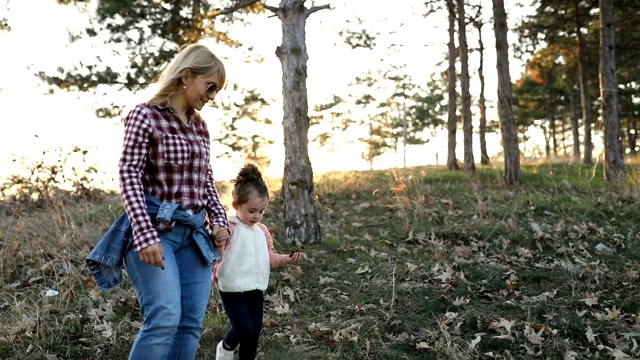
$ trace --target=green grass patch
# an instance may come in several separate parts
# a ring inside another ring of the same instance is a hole
[[[640,208],[637,165],[628,166],[628,184],[607,184],[601,167],[555,163],[522,165],[523,185],[511,188],[504,186],[500,166],[479,167],[474,175],[437,166],[316,175],[315,193],[322,243],[303,245],[307,258],[299,268],[274,269],[267,295],[264,327],[258,359],[481,359],[490,351],[494,357],[564,359],[569,353],[580,359],[603,358],[602,346],[639,358],[632,341],[640,342],[637,326],[640,321],[640,293],[638,263],[640,256]],[[99,353],[101,358],[125,358],[140,326],[139,308],[131,284],[126,281],[118,288],[97,294],[83,258],[122,210],[119,198],[102,195],[86,198],[75,207],[54,207],[28,211],[14,204],[0,203],[6,217],[0,217],[0,317],[0,359],[45,358],[85,359]],[[205,320],[198,360],[215,358],[215,347],[229,326],[215,290]],[[295,245],[284,243],[283,206],[276,178],[270,182],[274,196],[264,221],[271,227],[278,251],[289,252]],[[229,183],[219,183],[222,197],[228,197]],[[43,296],[51,288],[61,293],[55,297]],[[599,251],[601,244],[612,251]]]

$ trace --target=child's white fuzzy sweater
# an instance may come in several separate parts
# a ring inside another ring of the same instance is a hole
[[[268,287],[270,268],[283,266],[288,264],[288,255],[278,254],[274,251],[273,240],[266,226],[260,222],[250,227],[235,216],[231,216],[229,220],[231,234],[229,242],[225,245],[222,258],[214,265],[214,280],[219,290],[225,292],[241,292],[255,290],[265,291]]]

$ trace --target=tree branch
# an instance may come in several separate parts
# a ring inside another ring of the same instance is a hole
[[[306,15],[306,17],[317,11],[325,9],[330,9],[330,5],[328,4],[324,4],[326,5],[319,6],[315,6],[307,10]]]
[[[273,13],[277,15],[280,9],[279,7],[270,6],[265,4],[263,4],[263,7],[268,10],[272,11]]]
[[[240,1],[234,6],[227,8],[223,10],[219,10],[219,13],[216,15],[225,15],[230,14],[242,8],[250,6],[260,1],[261,0],[246,0],[244,1]]]

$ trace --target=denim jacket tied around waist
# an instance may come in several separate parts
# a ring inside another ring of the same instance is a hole
[[[126,252],[130,250],[132,243],[132,227],[126,212],[118,218],[86,258],[86,262],[93,276],[99,291],[104,291],[119,285],[122,281],[122,269]],[[166,224],[173,221],[182,225],[193,228],[193,238],[203,256],[204,261],[211,265],[221,256],[213,245],[205,226],[205,208],[201,209],[197,214],[192,214],[183,209],[178,203],[163,203],[158,199],[145,193],[147,209],[150,216],[155,218],[159,224]]]

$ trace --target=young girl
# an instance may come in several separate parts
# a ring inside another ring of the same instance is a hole
[[[234,180],[233,197],[232,205],[237,215],[229,217],[231,237],[229,241],[224,247],[222,259],[218,261],[214,267],[213,277],[218,289],[226,313],[231,325],[223,340],[218,343],[216,350],[216,360],[233,360],[235,349],[239,346],[239,360],[255,360],[263,321],[264,292],[268,285],[270,268],[299,264],[304,257],[304,253],[298,251],[290,255],[279,254],[275,252],[272,238],[266,226],[260,222],[269,201],[269,192],[260,172],[254,164],[248,164],[243,166]]]

